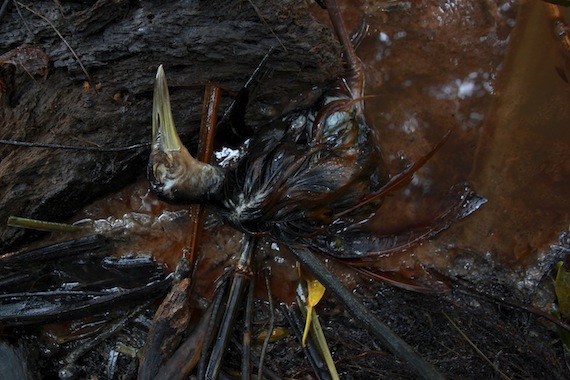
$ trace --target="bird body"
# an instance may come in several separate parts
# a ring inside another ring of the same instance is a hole
[[[292,239],[317,233],[333,222],[333,215],[357,204],[366,195],[378,189],[383,183],[385,176],[380,153],[370,130],[362,118],[351,115],[351,110],[336,112],[326,117],[321,141],[315,141],[311,135],[318,112],[313,108],[289,116],[264,126],[252,137],[246,152],[237,165],[226,173],[220,197],[213,205],[230,224],[243,231],[252,234],[269,234],[278,240]]]
[[[153,144],[148,170],[151,189],[158,197],[171,203],[201,203],[209,206],[235,228],[254,236],[269,235],[278,241],[288,241],[313,236],[322,232],[335,222],[335,214],[355,207],[368,195],[379,189],[387,180],[379,147],[374,134],[365,121],[362,111],[362,99],[354,100],[346,84],[331,91],[311,108],[288,115],[260,127],[243,143],[242,154],[236,164],[224,170],[208,163],[200,162],[190,155],[179,139],[174,126],[164,71],[161,65],[156,77],[153,116]],[[352,224],[356,213],[350,213],[343,218]],[[365,218],[375,208],[368,205],[368,213],[363,213]],[[233,112],[234,117],[243,117],[244,112]],[[239,119],[235,124],[241,125],[245,122]]]
[[[366,122],[364,115],[364,78],[361,62],[357,57],[335,1],[324,0],[319,2],[327,8],[344,53],[348,68],[338,84],[310,109],[298,111],[257,128],[246,125],[244,116],[249,97],[251,77],[218,126],[218,135],[227,130],[243,141],[241,155],[233,165],[224,169],[194,159],[182,145],[174,127],[164,72],[160,66],[156,79],[153,115],[153,141],[148,173],[151,190],[160,198],[172,203],[200,203],[208,206],[228,223],[248,236],[233,275],[230,300],[217,336],[206,373],[215,377],[228,341],[228,332],[234,322],[236,307],[245,293],[245,279],[250,276],[249,265],[256,236],[265,236],[278,245],[286,247],[305,268],[346,306],[347,310],[394,353],[405,360],[421,378],[438,379],[443,377],[371,313],[353,296],[314,254],[319,253],[346,261],[375,260],[382,254],[399,246],[405,248],[446,228],[453,221],[468,215],[485,201],[474,197],[469,188],[457,204],[428,228],[399,236],[377,237],[369,233],[363,225],[377,209],[383,195],[408,183],[414,173],[437,151],[443,141],[413,165],[390,179],[386,171],[375,132]]]

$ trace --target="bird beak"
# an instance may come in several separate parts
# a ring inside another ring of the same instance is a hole
[[[176,131],[172,114],[171,109],[169,93],[167,85],[165,73],[162,65],[160,65],[157,71],[154,90],[153,101],[152,124],[152,148],[159,150],[167,154],[175,152],[180,152],[184,147]]]
[[[152,126],[152,140],[151,153],[147,173],[151,191],[164,201],[171,203],[199,203],[211,199],[219,190],[223,181],[223,174],[219,168],[196,160],[188,151],[181,141],[176,131],[172,114],[168,89],[164,70],[161,64],[157,70],[153,99]]]

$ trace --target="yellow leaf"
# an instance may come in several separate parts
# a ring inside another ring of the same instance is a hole
[[[570,272],[566,271],[563,262],[559,262],[557,265],[558,270],[557,272],[555,284],[555,290],[558,302],[559,311],[562,316],[567,319],[570,318]]]
[[[306,304],[307,302],[307,311],[306,322],[302,341],[302,345],[305,346],[308,334],[313,313],[313,309],[323,297],[326,289],[317,279],[307,280],[307,284],[308,294]]]
[[[288,328],[282,327],[275,327],[271,332],[269,340],[270,343],[276,342],[290,335],[290,332]],[[259,334],[257,338],[258,342],[263,342],[267,336],[267,332],[268,331],[264,330],[259,333]]]
[[[299,272],[301,279],[305,280],[307,288],[308,294],[306,298],[307,313],[305,326],[302,341],[302,345],[305,346],[311,323],[313,313],[313,309],[323,297],[326,289],[321,283],[310,274],[302,270],[299,265]]]
[[[307,281],[308,295],[307,304],[309,307],[313,307],[317,305],[324,295],[326,289],[318,280],[314,279],[315,280]]]

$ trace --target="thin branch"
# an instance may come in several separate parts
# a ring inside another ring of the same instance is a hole
[[[475,344],[458,326],[445,312],[442,312],[445,317],[456,330],[474,349],[485,361],[487,361],[500,376],[502,378],[505,380],[510,380],[510,377],[503,372],[484,354]]]
[[[253,8],[258,16],[265,26],[269,29],[270,33],[274,36],[285,52],[288,52],[287,48],[284,45],[280,39],[275,33],[269,24],[267,23],[265,19],[261,14],[259,8],[254,4],[252,0],[248,0],[250,4]]]
[[[77,61],[84,73],[89,83],[93,86],[93,82],[90,76],[82,62],[74,50],[59,31],[52,22],[52,21],[43,15],[24,4],[18,1],[17,4],[47,22],[50,26],[56,33],[67,47]]]
[[[18,3],[14,0],[13,1],[13,2],[18,13],[21,19],[23,24],[26,28],[32,37],[33,39],[34,35],[34,34],[23,16],[19,6],[18,7]]]
[[[264,275],[265,273],[265,284],[267,289],[269,306],[270,318],[269,323],[268,332],[263,343],[262,349],[260,355],[258,370],[257,378],[260,379],[262,378],[264,362],[267,349],[274,328],[275,320],[274,306],[272,296],[269,277],[268,269],[266,269]]]
[[[29,142],[0,139],[0,144],[15,146],[19,146],[35,148],[59,149],[64,150],[94,151],[97,152],[117,152],[134,150],[148,147],[152,144],[150,142],[135,144],[129,146],[119,147],[113,147],[107,148],[88,146],[77,146],[56,144],[44,143],[35,143]]]
[[[0,9],[0,20],[4,17],[7,12],[9,6],[11,2],[11,0],[4,0],[4,1]]]

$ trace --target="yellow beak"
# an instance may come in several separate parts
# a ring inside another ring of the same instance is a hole
[[[179,152],[183,147],[182,143],[176,131],[171,110],[170,99],[165,73],[162,65],[160,65],[157,71],[154,90],[153,101],[152,124],[152,145],[153,149],[157,149],[165,153],[175,152]]]
[[[158,69],[156,76],[153,99],[152,126],[152,146],[147,173],[151,190],[161,199],[171,203],[197,203],[209,200],[216,195],[222,184],[224,178],[221,170],[207,163],[200,162],[193,157],[182,143],[176,131],[171,110],[170,99],[164,70],[161,64]]]

